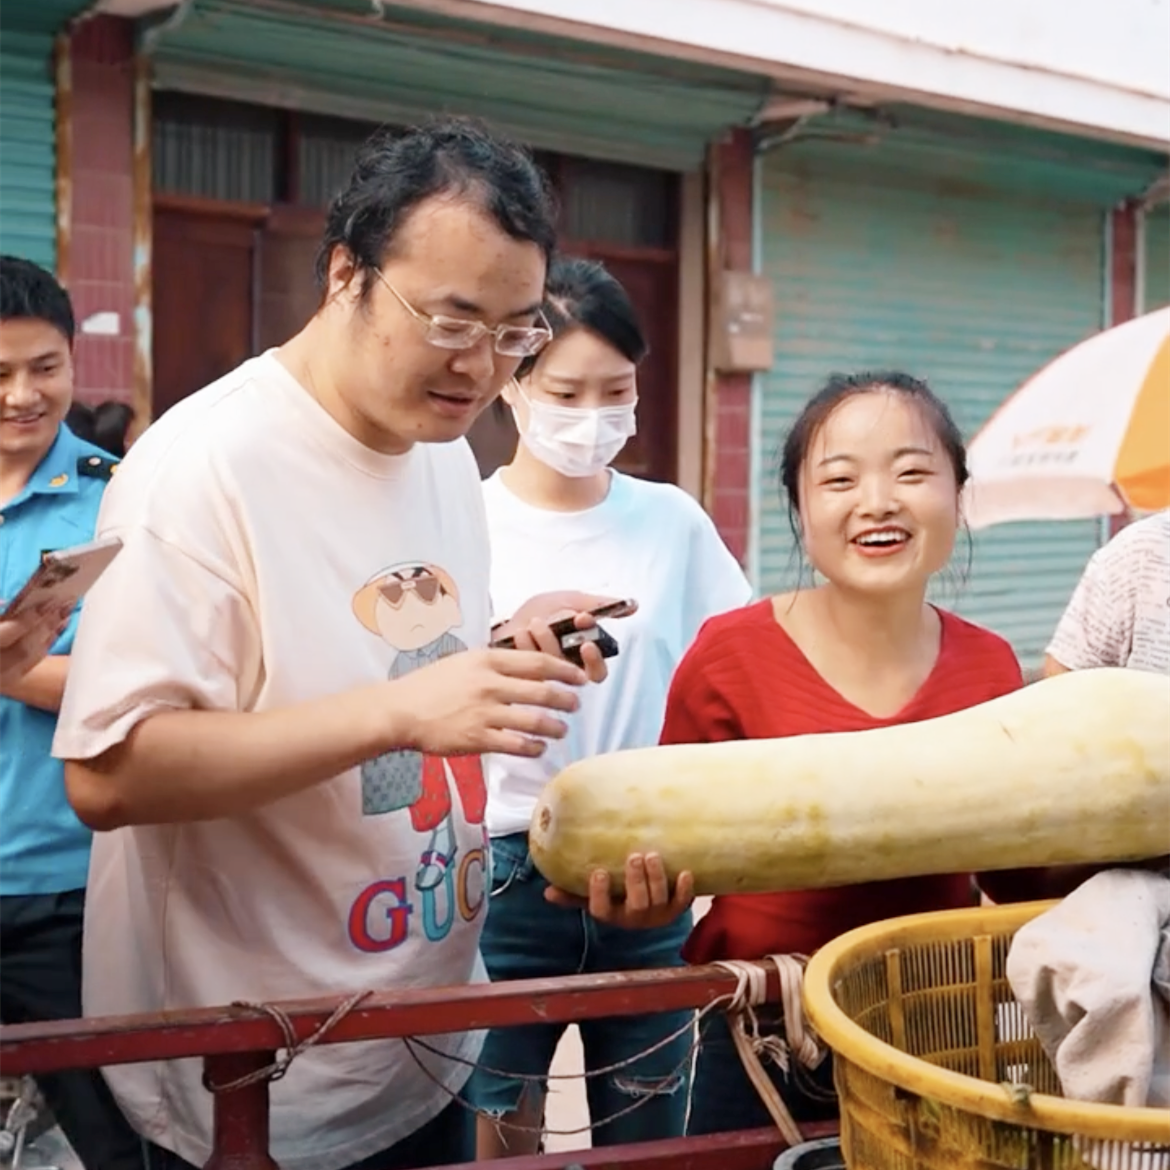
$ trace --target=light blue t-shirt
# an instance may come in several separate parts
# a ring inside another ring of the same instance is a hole
[[[91,834],[72,811],[65,794],[62,762],[52,757],[51,750],[57,715],[0,695],[0,895],[44,895],[84,888],[87,879]],[[41,553],[67,548],[93,539],[102,496],[116,459],[77,437],[63,423],[52,446],[22,491],[0,510],[0,598],[12,599],[41,562]],[[50,652],[54,655],[70,654],[80,612],[78,607]]]

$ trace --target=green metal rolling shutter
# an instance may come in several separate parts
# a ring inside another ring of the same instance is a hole
[[[52,34],[0,29],[0,251],[23,256],[52,270],[56,260],[54,89],[51,68]]]
[[[1170,205],[1162,204],[1146,214],[1144,224],[1144,243],[1143,310],[1150,311],[1170,304]]]
[[[0,252],[23,256],[53,270],[56,262],[55,83],[53,64],[53,39],[60,25],[87,5],[81,0],[5,0],[0,7]]]
[[[196,0],[145,37],[144,45],[154,55],[156,86],[373,121],[399,123],[442,112],[478,115],[536,148],[682,170],[700,166],[707,144],[728,125],[746,123],[761,105],[768,84],[763,78],[531,34],[454,21],[385,4],[377,17],[369,0],[305,0],[268,8],[241,0]]]
[[[763,268],[776,285],[775,365],[762,380],[755,464],[761,471],[757,534],[762,589],[779,590],[797,581],[799,559],[776,488],[776,452],[799,408],[831,371],[896,368],[925,378],[947,402],[968,438],[1020,381],[1057,353],[1101,327],[1104,211],[1130,182],[1140,190],[1147,159],[1138,159],[1136,179],[1114,169],[1082,175],[1035,150],[1028,159],[944,139],[930,150],[932,134],[892,131],[875,142],[855,134],[856,127],[810,141],[788,143],[763,159]],[[1099,524],[1092,522],[1004,525],[975,535],[971,576],[963,582],[966,542],[962,539],[938,600],[1009,638],[1026,667],[1035,664],[1089,556],[1099,544]]]

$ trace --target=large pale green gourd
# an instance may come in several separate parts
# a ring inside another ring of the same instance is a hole
[[[867,731],[712,744],[654,747],[599,756],[573,764],[546,786],[531,821],[530,848],[537,867],[552,884],[584,895],[591,870],[605,868],[621,891],[624,861],[631,852],[659,852],[671,877],[690,869],[699,894],[807,889],[918,875],[1139,859],[1170,852],[1170,678],[1137,670],[1102,669],[1061,674],[985,704],[933,720]]]

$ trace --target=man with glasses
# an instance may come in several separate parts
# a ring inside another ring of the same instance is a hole
[[[378,134],[360,151],[350,183],[331,205],[318,264],[322,306],[300,334],[175,406],[134,445],[105,500],[98,531],[121,536],[125,547],[86,603],[56,743],[73,808],[96,833],[85,935],[85,1012],[119,1014],[482,980],[477,944],[486,899],[481,752],[538,756],[578,703],[574,688],[605,676],[592,646],[583,671],[563,659],[547,625],[565,598],[535,599],[511,624],[521,650],[489,650],[488,542],[478,472],[463,435],[518,367],[550,339],[540,311],[555,229],[545,182],[525,152],[466,123],[447,122],[398,137]],[[471,1115],[454,1101],[480,1048],[480,1035],[439,1036],[423,1070],[399,1041],[316,1047],[298,1056],[271,1089],[272,1154],[284,1170],[423,1167],[473,1158]],[[208,1159],[212,1100],[195,1061],[112,1067],[105,1074],[127,1116],[150,1144],[151,1170],[185,1170]]]

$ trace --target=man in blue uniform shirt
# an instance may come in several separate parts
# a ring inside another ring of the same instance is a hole
[[[0,1018],[6,1023],[79,1017],[82,925],[91,835],[74,815],[65,795],[62,764],[50,755],[77,619],[77,612],[52,616],[62,628],[48,655],[18,677],[0,677]],[[116,464],[105,452],[75,437],[62,421],[72,402],[74,317],[68,296],[51,274],[26,260],[0,256],[0,597],[12,598],[36,568],[43,553],[92,540],[103,491]],[[143,1164],[142,1144],[122,1117],[99,1072],[88,1070],[45,1076],[38,1082],[50,1109],[87,1170],[140,1170]]]

